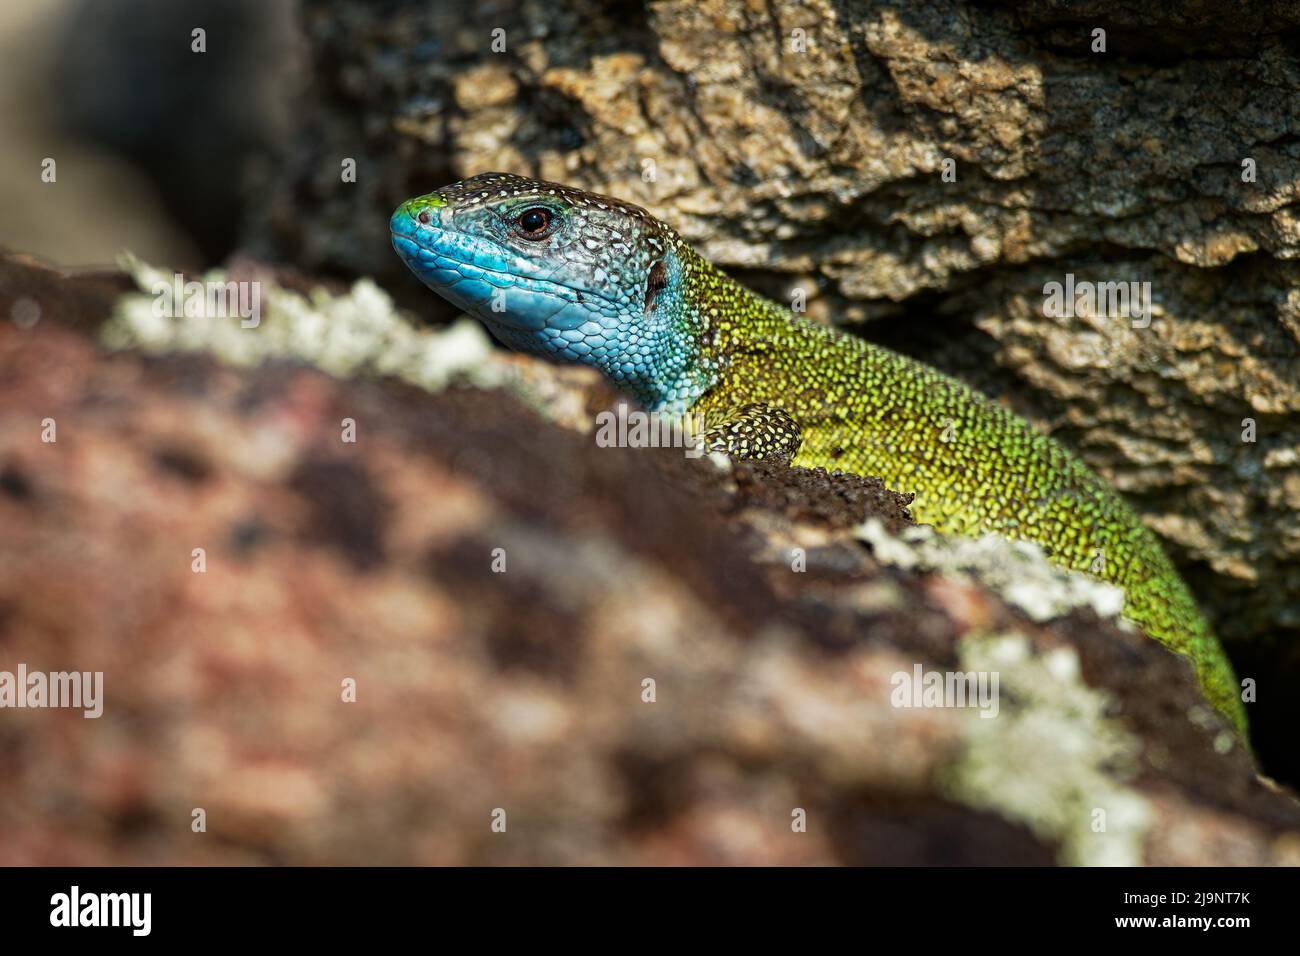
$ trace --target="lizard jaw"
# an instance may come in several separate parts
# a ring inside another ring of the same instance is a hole
[[[547,277],[524,274],[509,251],[484,240],[442,227],[408,225],[414,221],[398,212],[389,230],[395,251],[418,278],[449,301],[488,324],[525,332],[584,332],[590,336],[619,317],[620,308],[598,293],[582,290]]]

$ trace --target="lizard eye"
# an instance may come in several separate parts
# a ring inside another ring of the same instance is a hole
[[[423,224],[428,224],[430,220],[430,215],[427,209],[422,211],[418,214],[417,219]]]
[[[553,221],[554,217],[550,210],[542,207],[534,207],[526,210],[518,216],[516,223],[518,231],[525,239],[540,239],[545,237]]]

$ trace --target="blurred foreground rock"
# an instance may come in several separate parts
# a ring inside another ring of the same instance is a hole
[[[203,355],[156,357],[106,351],[94,334],[123,283],[119,277],[65,278],[13,259],[0,262],[0,314],[9,315],[16,296],[42,305],[35,324],[0,321],[0,669],[103,670],[106,704],[97,721],[66,710],[0,710],[0,864],[567,864],[1038,864],[1042,863],[1268,864],[1300,862],[1300,804],[1262,780],[1198,696],[1189,667],[1153,643],[1080,611],[1043,626],[961,576],[884,568],[850,530],[869,517],[894,534],[909,527],[905,501],[872,481],[771,467],[724,468],[668,450],[597,448],[591,435],[541,416],[510,389],[454,386],[435,392],[392,381],[336,378],[284,361],[238,370]],[[892,707],[893,676],[923,670],[999,670],[999,712]],[[600,409],[612,396],[595,380],[526,362],[527,374],[578,409]],[[57,443],[41,442],[42,419],[57,422]],[[340,441],[343,419],[356,421],[356,443]],[[206,811],[206,833],[191,832],[194,809]],[[344,681],[355,680],[356,702],[343,701]]]

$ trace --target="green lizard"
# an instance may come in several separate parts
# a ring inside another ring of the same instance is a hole
[[[709,443],[739,457],[769,458],[882,478],[891,487],[915,493],[914,516],[942,532],[967,535],[991,532],[1039,543],[1057,564],[1097,575],[1126,589],[1125,615],[1155,639],[1192,660],[1207,699],[1245,736],[1246,720],[1232,668],[1189,591],[1154,536],[1117,494],[1059,444],[961,382],[908,358],[808,320],[744,288],[707,262],[669,227],[635,205],[552,183],[489,172],[402,203],[389,222],[395,250],[426,285],[485,323],[497,338],[514,349],[593,366],[653,411],[703,413]]]

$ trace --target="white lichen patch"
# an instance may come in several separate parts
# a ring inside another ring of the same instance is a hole
[[[927,526],[910,527],[895,538],[877,518],[871,518],[853,531],[856,537],[870,545],[878,561],[905,569],[930,570],[972,577],[1038,622],[1059,617],[1076,608],[1090,607],[1102,618],[1117,619],[1124,605],[1124,589],[1090,576],[1051,564],[1038,546],[1030,542],[1013,541],[992,533],[979,538],[945,537]]]
[[[480,324],[465,318],[444,329],[420,328],[394,309],[391,298],[370,279],[357,280],[348,292],[339,296],[318,288],[306,296],[258,278],[256,322],[233,315],[174,315],[178,310],[156,290],[174,287],[174,276],[127,254],[120,263],[141,291],[120,296],[102,334],[104,342],[112,348],[133,348],[152,354],[203,351],[230,365],[249,367],[274,359],[297,360],[340,378],[362,375],[390,376],[434,392],[455,381],[482,387],[500,386],[509,376]],[[222,270],[212,270],[197,281],[202,289],[230,283],[233,279]]]
[[[733,471],[733,464],[731,458],[724,453],[719,451],[710,451],[704,456],[718,471],[729,474]]]
[[[1042,840],[1059,846],[1060,862],[1069,865],[1105,866],[1142,865],[1144,836],[1155,818],[1150,802],[1127,782],[1135,775],[1139,742],[1117,722],[1106,717],[1107,695],[1081,682],[1076,651],[1068,646],[1039,654],[1021,634],[967,639],[959,645],[961,670],[998,673],[1001,702],[995,719],[971,719],[966,724],[964,754],[941,774],[940,787],[951,798],[1025,824]]]

